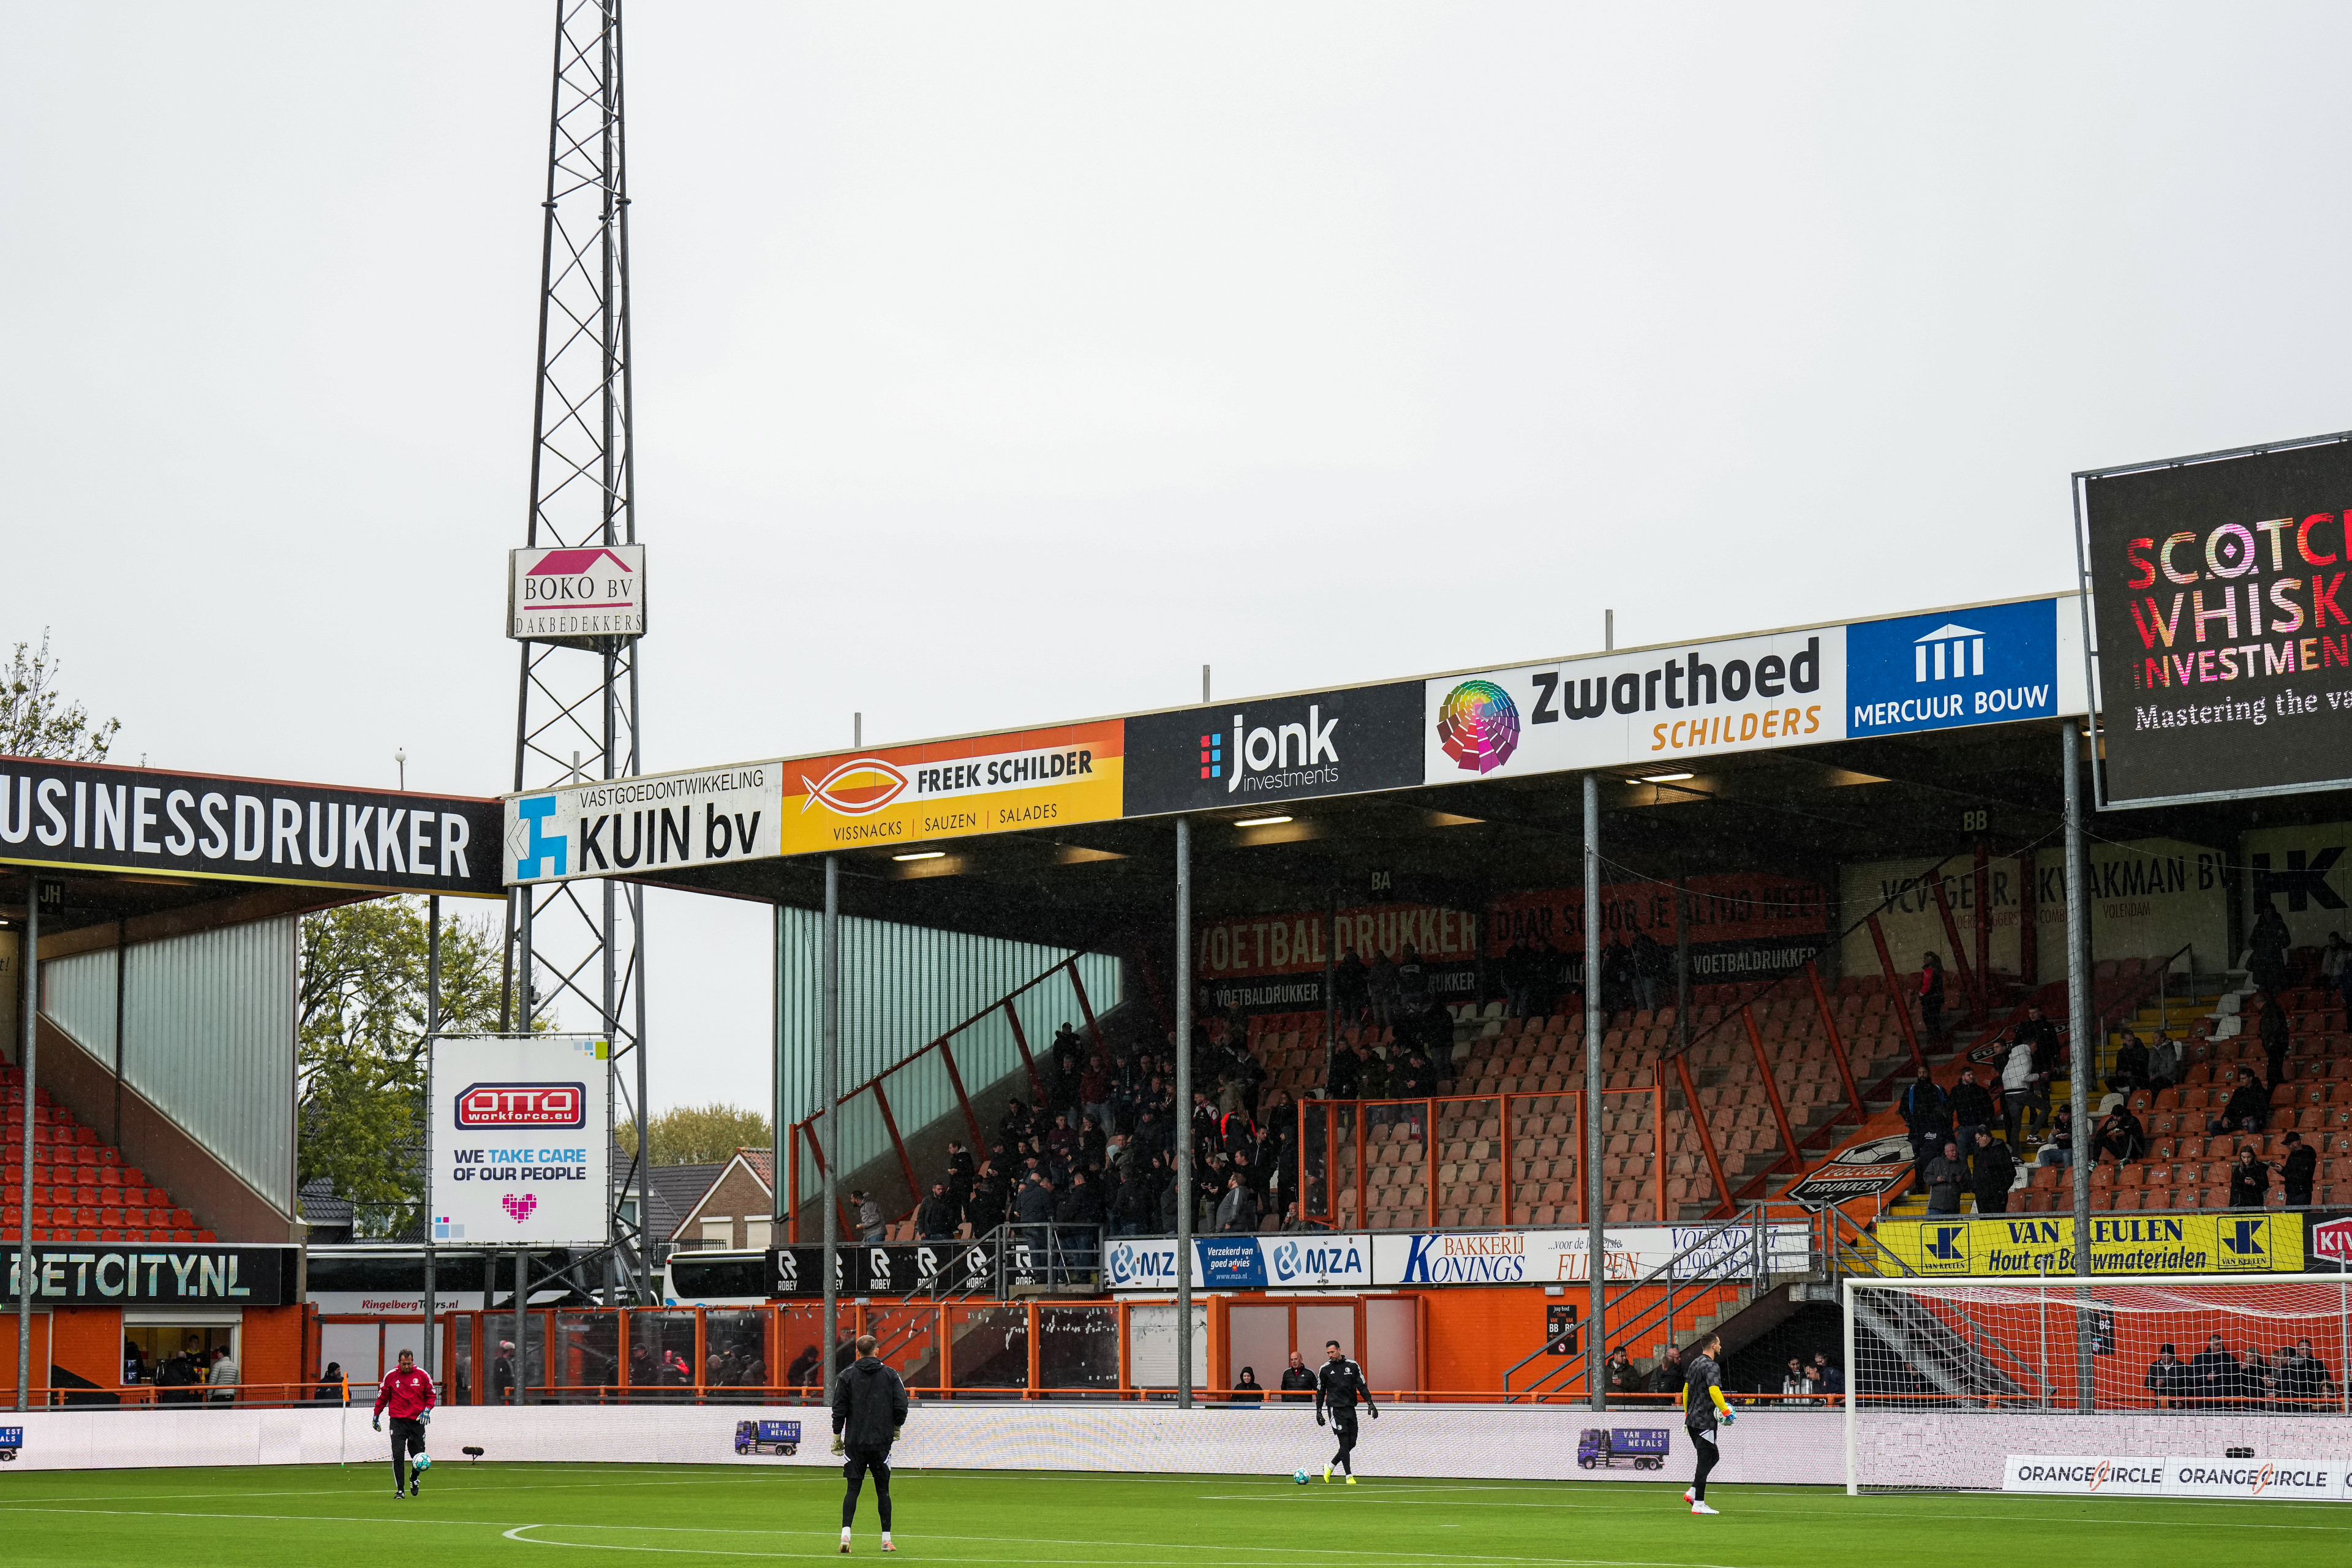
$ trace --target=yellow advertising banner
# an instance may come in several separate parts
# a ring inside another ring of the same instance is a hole
[[[1119,818],[1123,811],[1124,721],[1113,720],[797,760],[784,763],[781,854],[919,845],[951,838]]]
[[[2305,1266],[2304,1226],[2301,1215],[2226,1212],[2207,1214],[2095,1215],[2092,1218],[2091,1268],[2095,1275],[2196,1275],[2301,1272]],[[1895,1258],[1920,1275],[2013,1278],[2062,1277],[2075,1273],[2074,1221],[2071,1215],[2035,1214],[1977,1218],[1958,1216],[1878,1221],[1875,1237]]]

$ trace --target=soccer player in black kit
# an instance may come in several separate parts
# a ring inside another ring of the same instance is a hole
[[[874,1478],[883,1553],[893,1553],[890,1452],[909,1411],[909,1397],[901,1378],[876,1356],[877,1340],[871,1334],[858,1337],[854,1345],[858,1359],[837,1376],[832,1398],[833,1453],[845,1458],[845,1490],[839,1552],[851,1552],[852,1526],[863,1482],[869,1474]]]
[[[1719,1458],[1717,1429],[1718,1421],[1727,1427],[1737,1417],[1722,1394],[1717,1356],[1722,1346],[1719,1334],[1702,1342],[1686,1365],[1683,1402],[1685,1427],[1696,1454],[1694,1483],[1684,1494],[1694,1514],[1713,1515],[1719,1512],[1706,1502],[1706,1479]]]
[[[1327,1361],[1318,1375],[1315,1401],[1318,1426],[1324,1425],[1327,1412],[1339,1446],[1333,1459],[1323,1468],[1323,1479],[1328,1485],[1336,1468],[1345,1472],[1345,1485],[1357,1484],[1352,1470],[1351,1454],[1359,1435],[1355,1408],[1360,1398],[1374,1420],[1380,1417],[1360,1364],[1345,1357],[1337,1341],[1327,1341]]]

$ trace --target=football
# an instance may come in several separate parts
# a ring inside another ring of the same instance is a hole
[[[1303,1468],[1295,1471],[1293,1478],[1295,1483],[1301,1486],[1307,1485],[1309,1479],[1308,1473]]]
[[[412,1467],[415,1472],[421,1475],[431,1468],[432,1462],[428,1455],[420,1453],[415,1457]]]

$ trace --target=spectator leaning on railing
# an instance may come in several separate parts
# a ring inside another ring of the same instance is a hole
[[[2190,1391],[2192,1380],[2189,1367],[2179,1360],[2174,1344],[2168,1342],[2161,1345],[2158,1358],[2147,1367],[2143,1384],[2154,1396],[2158,1408],[2169,1408],[2187,1398]]]
[[[2217,1407],[2223,1402],[2235,1398],[2239,1394],[2240,1362],[2227,1350],[2222,1335],[2217,1332],[2209,1337],[2208,1346],[2190,1362],[2189,1371],[2189,1394],[2201,1405]]]

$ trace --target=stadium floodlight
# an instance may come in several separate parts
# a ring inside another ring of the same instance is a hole
[[[1235,820],[1234,826],[1239,828],[1267,826],[1291,823],[1295,818],[1286,815],[1278,815]]]
[[[2004,1489],[2020,1458],[2214,1458],[2250,1445],[2267,1461],[2332,1449],[2314,1418],[2352,1416],[2352,1274],[1848,1279],[1842,1297],[1847,1384],[1844,1440],[1847,1490]]]
[[[892,857],[894,861],[902,862],[919,861],[944,858],[946,851],[929,850],[898,854]]]
[[[1638,782],[1654,785],[1687,781],[1696,777],[1695,772],[1682,771],[1639,776]]]

